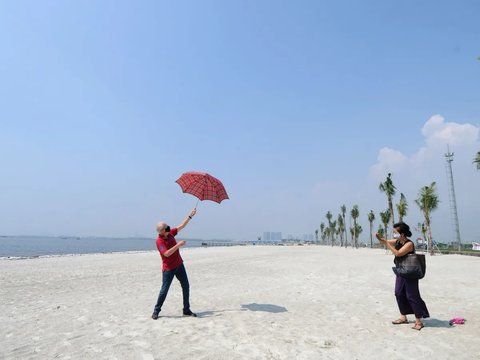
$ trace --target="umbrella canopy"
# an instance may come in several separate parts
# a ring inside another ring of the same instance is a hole
[[[229,198],[221,181],[206,173],[196,172],[186,172],[178,179],[176,181],[181,187],[183,192],[191,194],[195,196],[200,200],[210,200],[219,203],[224,200]]]

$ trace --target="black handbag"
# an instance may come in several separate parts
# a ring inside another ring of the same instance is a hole
[[[408,279],[421,279],[425,276],[426,270],[426,260],[424,254],[419,254],[411,253],[413,254],[408,254],[400,258],[395,258],[395,264],[396,266],[392,268],[396,275]]]

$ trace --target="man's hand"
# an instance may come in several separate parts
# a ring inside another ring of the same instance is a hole
[[[186,243],[186,241],[185,240],[181,240],[173,247],[164,252],[163,255],[167,257],[171,256],[174,252],[178,251],[179,248],[184,246]]]
[[[196,208],[194,208],[190,213],[186,219],[185,217],[185,219],[181,224],[177,226],[177,231],[181,231],[186,226],[196,213]]]

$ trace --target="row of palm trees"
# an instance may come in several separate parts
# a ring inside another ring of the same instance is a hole
[[[438,208],[439,200],[436,187],[436,182],[432,182],[430,185],[422,187],[419,191],[418,196],[415,202],[421,211],[424,217],[423,223],[418,223],[416,229],[421,232],[423,237],[427,242],[430,253],[433,254],[431,223],[431,213]],[[347,209],[345,205],[342,205],[336,220],[332,221],[333,215],[329,210],[326,215],[328,224],[320,223],[320,236],[322,243],[334,246],[339,241],[339,245],[347,247],[349,244],[347,233],[346,218]],[[393,182],[391,173],[388,173],[386,180],[379,184],[379,190],[387,196],[388,209],[379,212],[380,222],[378,232],[384,236],[388,236],[389,222],[392,228],[395,222],[395,215],[393,203],[393,198],[396,193],[396,187]],[[350,217],[353,221],[353,226],[350,224],[349,230],[350,234],[350,244],[354,247],[358,247],[358,238],[364,229],[357,223],[360,213],[358,205],[354,205],[350,211]],[[409,208],[407,200],[404,194],[400,192],[400,199],[396,206],[399,221],[403,221],[403,219],[407,214]],[[373,224],[376,218],[375,213],[371,209],[367,216],[370,226],[370,246],[373,247]],[[480,151],[478,151],[473,161],[480,172]],[[319,241],[319,229],[315,231],[317,241]]]
[[[358,247],[358,239],[363,230],[362,226],[357,223],[360,213],[358,205],[353,205],[349,215],[353,223],[348,228],[350,235],[350,244],[347,235],[346,215],[347,211],[346,205],[342,205],[338,214],[336,220],[332,220],[334,216],[330,210],[326,214],[327,223],[321,222],[320,229],[315,231],[317,241],[321,241],[324,244],[334,246],[334,245]],[[433,253],[431,230],[431,213],[438,207],[439,201],[436,188],[436,183],[432,182],[430,185],[422,187],[419,191],[418,196],[415,202],[424,215],[424,223],[417,225],[422,232],[423,236],[427,238],[429,253]],[[379,190],[386,194],[388,207],[386,210],[379,212],[380,222],[377,232],[384,236],[388,237],[389,233],[388,229],[393,227],[395,220],[395,216],[393,199],[397,191],[396,187],[393,182],[391,173],[389,173],[385,181],[379,184]],[[401,192],[399,202],[395,205],[398,216],[398,221],[403,221],[408,212],[409,206],[405,195]],[[367,215],[370,226],[370,247],[373,247],[373,226],[376,216],[372,209]],[[480,162],[480,151],[478,155]]]

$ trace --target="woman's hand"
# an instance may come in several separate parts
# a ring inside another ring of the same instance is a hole
[[[383,238],[382,238],[380,234],[378,233],[375,234],[375,235],[379,242],[384,242],[387,240]]]

